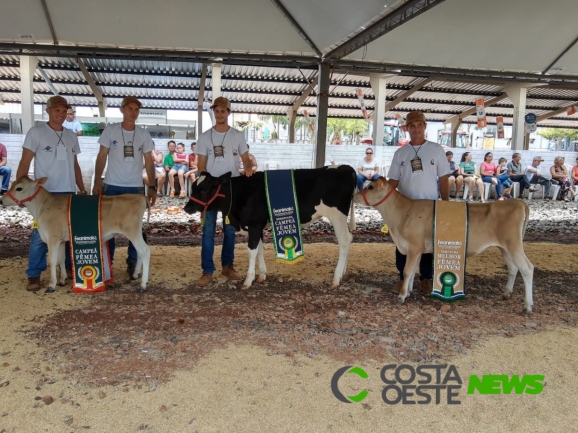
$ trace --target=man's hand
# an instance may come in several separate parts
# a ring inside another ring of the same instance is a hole
[[[101,180],[99,180],[95,179],[92,191],[92,195],[101,195],[102,193],[102,189]]]
[[[155,205],[157,196],[157,190],[149,187],[148,190],[148,194],[147,194],[149,202],[151,207]]]
[[[254,171],[253,167],[251,166],[247,168],[246,167],[244,174],[247,177],[251,177],[253,175]]]

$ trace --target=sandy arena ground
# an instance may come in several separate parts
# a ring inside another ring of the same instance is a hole
[[[24,332],[32,327],[40,326],[54,314],[85,308],[97,300],[96,295],[71,294],[69,287],[58,288],[54,295],[34,294],[25,291],[25,258],[0,260],[0,433],[65,432],[349,432],[549,432],[578,431],[578,399],[574,394],[578,386],[578,330],[573,326],[541,328],[509,338],[501,337],[481,338],[466,355],[452,356],[442,361],[456,366],[464,383],[459,395],[460,405],[447,405],[444,400],[438,405],[386,405],[381,398],[380,367],[398,361],[385,354],[380,360],[357,359],[353,364],[364,368],[370,378],[342,377],[339,389],[346,395],[353,395],[365,388],[370,393],[362,403],[346,404],[336,400],[329,387],[333,374],[347,363],[325,356],[308,357],[301,353],[272,355],[265,349],[242,340],[213,351],[183,368],[177,369],[167,383],[146,382],[141,387],[91,386],[72,376],[59,372],[64,359],[46,356],[39,342]],[[152,284],[168,284],[167,290],[182,289],[199,277],[200,247],[152,247]],[[309,259],[296,266],[284,266],[273,263],[271,244],[265,247],[270,276],[287,279],[291,277],[318,283],[330,283],[336,258],[337,245],[320,243],[305,246]],[[537,395],[466,395],[470,374],[545,375],[544,391]],[[525,243],[526,253],[537,270],[567,274],[567,285],[576,289],[578,266],[576,246],[544,243]],[[348,271],[371,274],[380,262],[381,271],[393,277],[395,273],[393,244],[352,244]],[[468,275],[503,276],[505,281],[506,270],[497,250],[492,249],[468,262]],[[246,247],[237,245],[236,267],[244,273],[247,265]],[[120,281],[125,279],[123,249],[119,247],[115,270]],[[440,302],[428,300],[435,309],[440,309]],[[515,291],[522,291],[519,275]],[[408,299],[407,308],[411,311],[414,300]],[[541,285],[534,292],[549,290]],[[459,310],[459,302],[451,307]]]

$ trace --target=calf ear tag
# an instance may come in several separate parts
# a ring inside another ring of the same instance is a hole
[[[385,224],[385,225],[381,227],[381,231],[386,234],[390,231],[389,230],[387,224]]]
[[[230,221],[228,216],[229,215],[225,216],[225,224],[226,224],[230,225]]]

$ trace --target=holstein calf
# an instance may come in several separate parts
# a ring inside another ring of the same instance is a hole
[[[228,215],[231,224],[238,231],[242,230],[248,232],[249,266],[243,289],[250,288],[255,278],[255,258],[259,256],[259,277],[257,282],[265,281],[267,272],[263,254],[263,230],[269,222],[269,217],[265,186],[264,172],[258,172],[250,177],[231,177],[230,172],[217,178],[204,171],[191,188],[191,197],[184,210],[189,213],[207,210],[217,210],[222,212],[224,218]],[[350,229],[354,229],[353,204],[352,200],[356,182],[355,170],[348,166],[293,170],[300,222],[304,227],[324,216],[328,218],[334,228],[339,246],[339,257],[333,280],[332,287],[338,286],[346,268],[349,249],[352,238],[347,225],[347,215],[351,209]]]
[[[64,252],[65,242],[70,240],[68,220],[68,195],[53,195],[42,187],[48,178],[43,178],[33,181],[26,176],[13,183],[9,191],[3,198],[2,204],[5,206],[18,205],[27,209],[38,222],[40,238],[48,245],[48,260],[50,271],[50,281],[47,293],[54,292],[56,284],[56,265],[60,265],[60,278],[59,285],[64,286],[66,279],[66,274],[64,264]],[[138,254],[137,264],[132,278],[137,279],[142,264],[143,268],[140,292],[144,292],[148,281],[150,257],[150,249],[142,237],[143,215],[149,204],[144,195],[127,194],[113,197],[103,196],[101,200],[101,228],[103,242],[110,239],[117,234],[123,234],[133,243]]]
[[[481,204],[469,204],[469,229],[466,256],[470,257],[481,253],[491,246],[496,246],[500,250],[508,268],[508,278],[504,295],[507,299],[511,295],[515,278],[519,269],[525,284],[525,308],[527,313],[531,312],[533,303],[532,296],[533,271],[534,267],[525,255],[523,247],[523,238],[529,219],[529,207],[521,200],[507,200]],[[412,284],[421,253],[433,253],[433,215],[434,205],[432,200],[412,200],[402,195],[383,178],[379,178],[362,191],[355,194],[354,202],[373,206],[379,211],[388,227],[394,242],[400,252],[408,257],[404,271],[404,281],[398,300],[403,303]]]

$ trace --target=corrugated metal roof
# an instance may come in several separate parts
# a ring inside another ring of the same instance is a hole
[[[109,107],[118,106],[124,96],[133,95],[141,98],[145,107],[192,110],[197,108],[202,69],[202,63],[185,62],[97,59],[82,59],[90,74],[105,96]],[[222,94],[232,100],[232,109],[237,112],[269,114],[285,114],[318,74],[316,69],[294,69],[223,64],[221,86]],[[445,120],[474,106],[477,96],[488,100],[505,92],[503,84],[436,79],[393,107],[385,116],[393,118],[396,112],[403,115],[412,110],[423,110],[428,120]],[[368,110],[373,110],[375,101],[369,75],[357,75],[342,70],[332,72],[329,103],[329,116],[360,118],[362,116],[355,90],[360,87]],[[97,106],[97,102],[75,59],[59,57],[39,57],[39,67],[43,68],[55,88],[75,105]],[[578,102],[578,89],[543,86],[528,88],[527,107],[538,116]],[[19,102],[20,76],[18,56],[2,55],[0,59],[0,96],[6,102]],[[387,101],[392,101],[427,78],[411,76],[392,76],[387,79]],[[486,107],[489,123],[495,122],[494,117],[500,115],[510,124],[514,106],[507,97],[494,106]],[[36,102],[44,102],[53,93],[37,70],[34,85]],[[568,117],[563,113],[554,118],[543,121],[541,125],[578,127],[578,116]],[[317,97],[314,91],[304,102],[298,113],[306,110],[314,116],[316,112]],[[205,89],[205,98],[212,98],[211,68],[209,65]],[[463,122],[475,122],[475,116],[468,116]]]

